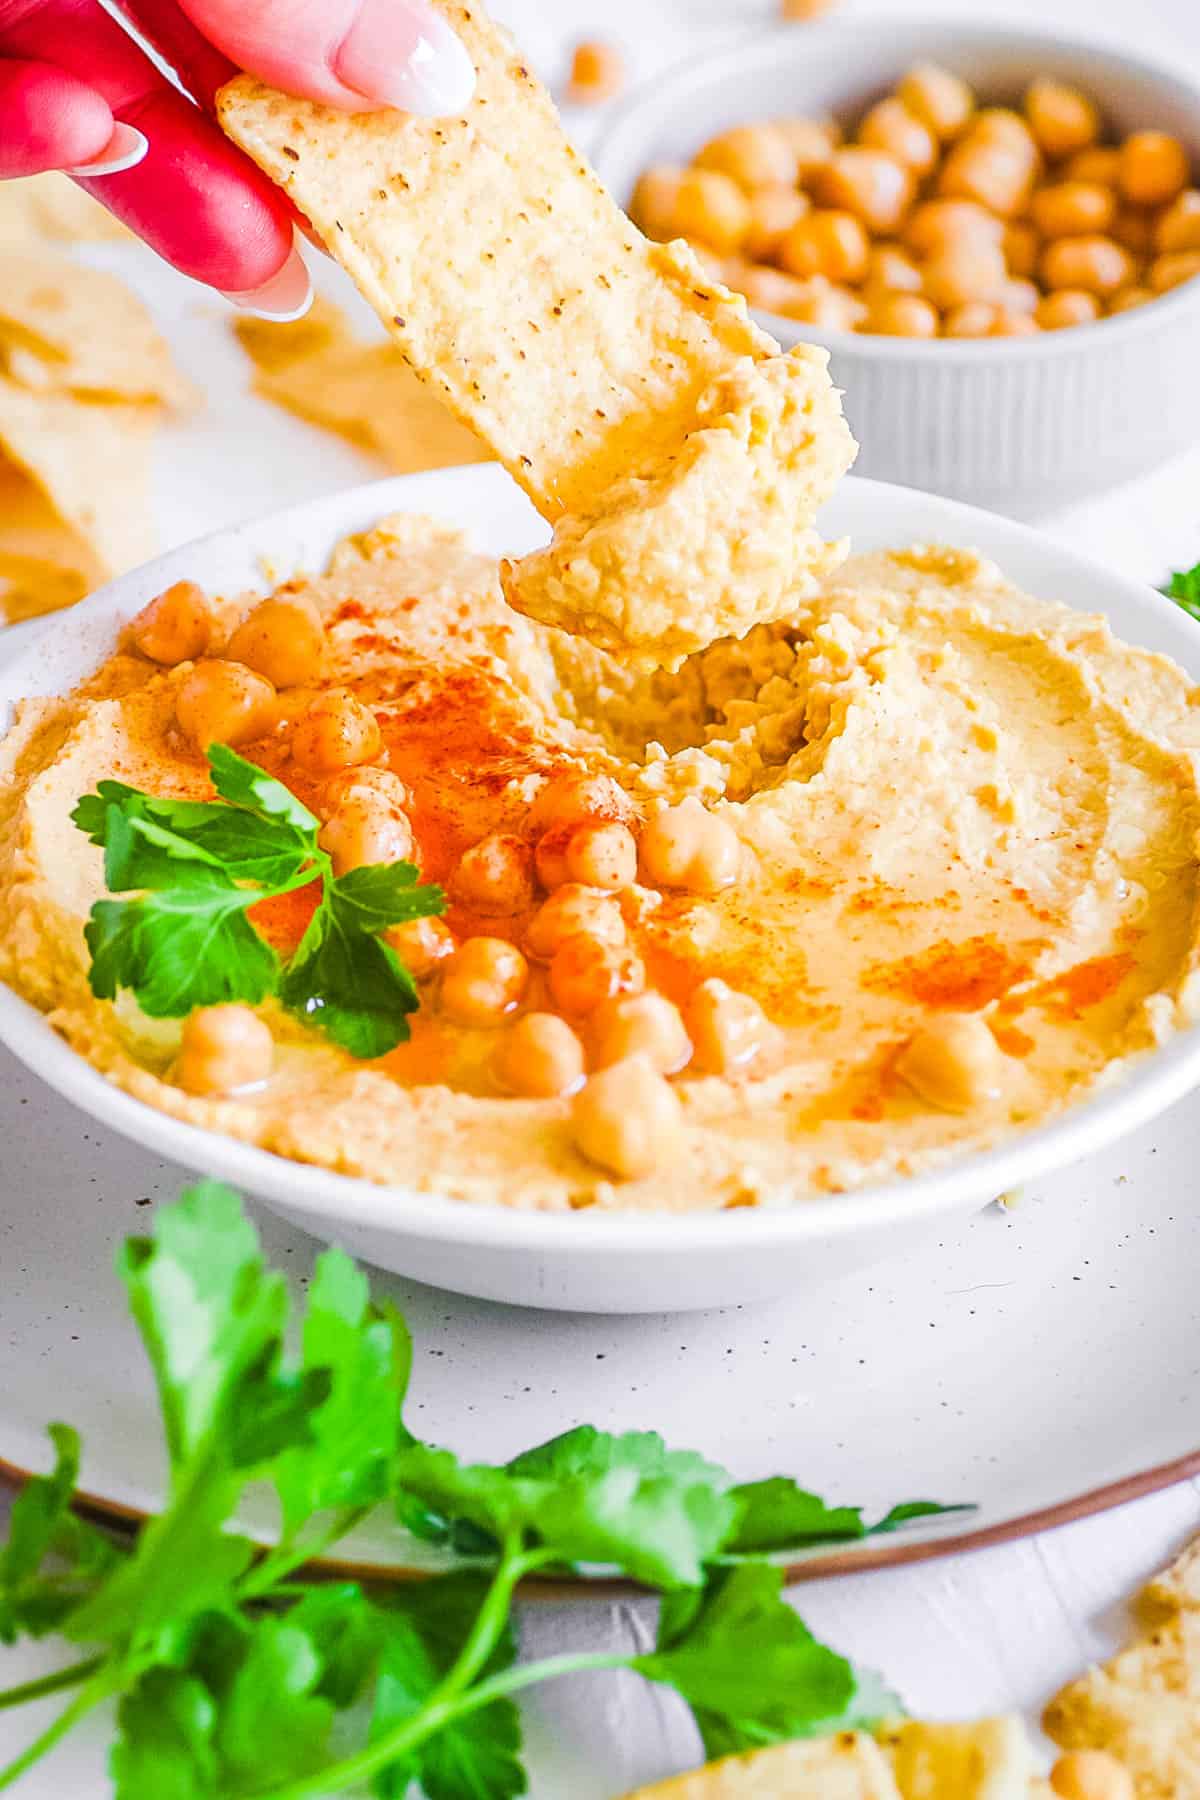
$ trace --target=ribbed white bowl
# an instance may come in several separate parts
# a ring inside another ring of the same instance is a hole
[[[905,483],[1019,516],[1035,517],[1139,475],[1195,442],[1200,416],[1200,279],[1140,309],[1085,327],[1012,340],[917,341],[822,330],[764,313],[760,321],[787,345],[803,339],[826,344],[860,450],[856,471],[862,475]],[[1188,144],[1200,173],[1200,81],[1140,55],[1057,34],[981,24],[958,26],[941,21],[881,22],[865,19],[776,28],[736,49],[693,61],[628,102],[598,146],[596,166],[619,200],[628,201],[639,173],[650,164],[686,162],[709,137],[733,124],[776,116],[833,113],[851,121],[919,59],[934,59],[962,73],[988,100],[1012,103],[1037,73],[1076,81],[1097,97],[1116,133],[1151,124],[1175,132]]]

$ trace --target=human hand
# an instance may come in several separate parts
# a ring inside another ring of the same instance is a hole
[[[461,113],[470,99],[475,78],[466,52],[430,0],[121,0],[121,12],[177,74],[188,93],[179,92],[97,0],[0,0],[0,179],[63,169],[180,271],[215,287],[246,309],[274,319],[299,317],[312,298],[306,269],[294,246],[293,215],[284,196],[225,138],[209,114],[217,89],[240,68],[290,92],[354,112],[390,106],[425,115]]]

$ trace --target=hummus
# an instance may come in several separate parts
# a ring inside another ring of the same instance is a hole
[[[631,886],[620,899],[650,987],[681,1003],[711,976],[758,1000],[777,1032],[742,1073],[677,1075],[683,1131],[652,1172],[617,1183],[576,1148],[570,1099],[514,1099],[492,1077],[495,1032],[450,1022],[429,983],[408,1045],[362,1064],[267,1008],[278,1046],[274,1074],[256,1092],[197,1100],[170,1079],[177,1029],[91,996],[81,925],[103,888],[100,855],[69,821],[78,798],[109,776],[164,794],[206,797],[207,774],[172,731],[173,694],[187,668],[164,671],[122,651],[70,698],[26,705],[3,750],[0,862],[0,975],[46,1013],[68,1042],[129,1093],[176,1116],[308,1163],[438,1194],[517,1207],[694,1210],[787,1203],[923,1170],[1052,1117],[1192,1019],[1197,1003],[1198,692],[1167,659],[1119,644],[1102,621],[1020,593],[978,556],[935,547],[853,557],[788,619],[712,645],[673,672],[639,673],[587,642],[514,614],[502,601],[495,568],[434,523],[402,517],[340,547],[323,577],[284,584],[319,605],[329,641],[328,683],[347,687],[377,715],[392,768],[408,786],[425,877],[450,885],[462,854],[490,833],[528,834],[530,808],[553,775],[571,767],[614,776],[645,827],[661,808],[690,797],[734,828],[741,851],[740,879],[708,895]],[[242,750],[316,804],[280,732]],[[529,914],[483,920],[452,901],[450,928],[525,942]],[[257,920],[280,944],[293,944],[305,920],[294,895]],[[545,1003],[537,967],[524,1006]]]

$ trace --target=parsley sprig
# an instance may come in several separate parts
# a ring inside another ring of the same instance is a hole
[[[1187,571],[1173,571],[1161,591],[1194,618],[1200,619],[1200,562]]]
[[[419,1005],[414,979],[381,935],[389,926],[444,912],[445,898],[437,886],[417,885],[418,870],[407,862],[361,867],[339,877],[318,841],[319,822],[286,786],[224,746],[214,744],[207,755],[217,801],[197,802],[158,798],[111,779],[80,800],[71,818],[105,853],[105,881],[112,894],[138,894],[138,898],[101,900],[92,907],[84,935],[91,955],[90,984],[98,998],[111,999],[127,988],[151,1017],[182,1017],[197,1007],[238,1000],[256,1005],[270,995],[359,1059],[381,1056],[409,1037],[407,1018]],[[282,896],[319,881],[321,896],[298,948],[284,963],[247,914],[259,901]]]
[[[784,1477],[744,1485],[695,1452],[669,1450],[655,1432],[606,1433],[584,1425],[500,1465],[471,1464],[414,1436],[403,1417],[413,1351],[403,1319],[338,1249],[317,1259],[295,1353],[288,1353],[290,1300],[232,1191],[206,1181],[157,1214],[153,1237],[128,1239],[117,1263],[157,1384],[170,1474],[166,1505],[129,1542],[115,1543],[71,1511],[79,1465],[79,1441],[66,1426],[51,1426],[56,1467],[22,1490],[0,1558],[0,1641],[58,1633],[83,1653],[59,1672],[0,1694],[0,1710],[61,1691],[72,1695],[54,1723],[0,1773],[7,1788],[100,1703],[115,1700],[117,1727],[109,1763],[115,1800],[316,1800],[363,1784],[380,1800],[403,1800],[414,1781],[429,1800],[510,1800],[526,1791],[517,1693],[568,1671],[626,1668],[674,1689],[690,1704],[711,1754],[876,1721],[901,1709],[879,1682],[815,1639],[782,1595],[782,1572],[759,1553],[861,1537],[941,1506],[912,1502],[868,1527],[859,1508],[831,1507]],[[510,1613],[517,1583],[542,1571],[627,1574],[664,1593],[657,1647],[642,1655],[583,1653],[518,1665]],[[469,1553],[469,1565],[429,1580],[371,1590],[361,1583],[306,1581],[304,1567],[377,1507],[395,1517],[399,1556],[406,1530]],[[232,1524],[247,1487],[270,1484],[279,1500],[280,1538],[263,1553]]]

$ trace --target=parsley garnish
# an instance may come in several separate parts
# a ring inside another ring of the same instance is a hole
[[[144,1012],[153,1017],[183,1017],[197,1007],[238,1000],[256,1005],[270,995],[359,1059],[381,1056],[409,1037],[407,1018],[419,1005],[414,979],[380,934],[390,926],[444,912],[444,897],[439,887],[416,885],[418,870],[407,862],[363,867],[335,877],[330,857],[318,844],[319,822],[287,787],[225,746],[212,745],[207,758],[218,801],[196,802],[157,798],[110,779],[79,801],[71,818],[105,853],[105,882],[112,893],[137,893],[140,898],[97,901],[84,931],[91,957],[90,986],[98,998],[113,999],[122,988],[131,990]],[[321,897],[298,948],[285,964],[247,916],[252,905],[315,883],[321,883]]]
[[[1189,570],[1173,572],[1161,591],[1194,618],[1200,619],[1200,562]]]
[[[57,1464],[18,1496],[0,1561],[0,1642],[55,1632],[82,1648],[80,1661],[0,1696],[0,1709],[72,1691],[60,1717],[0,1774],[6,1788],[102,1701],[116,1701],[118,1730],[109,1765],[116,1800],[315,1800],[363,1784],[380,1800],[403,1800],[414,1781],[429,1800],[513,1800],[527,1789],[516,1695],[528,1686],[572,1671],[628,1668],[685,1698],[712,1754],[876,1722],[903,1709],[881,1683],[814,1638],[783,1596],[781,1570],[749,1550],[833,1542],[866,1533],[859,1508],[832,1508],[783,1477],[744,1485],[696,1453],[668,1449],[657,1434],[576,1428],[501,1465],[470,1464],[415,1437],[403,1418],[412,1356],[407,1328],[393,1306],[372,1301],[364,1274],[338,1249],[318,1257],[293,1353],[289,1296],[232,1191],[206,1181],[157,1214],[153,1237],[128,1239],[117,1263],[158,1387],[170,1476],[166,1508],[118,1544],[72,1513],[80,1446],[66,1426],[51,1426]],[[518,1665],[510,1615],[513,1590],[526,1575],[561,1569],[631,1575],[664,1593],[657,1647],[641,1655],[582,1653]],[[410,1530],[471,1552],[470,1568],[373,1592],[358,1582],[306,1581],[303,1568],[376,1508],[388,1508]],[[266,1482],[280,1499],[280,1541],[263,1553],[231,1526],[248,1486]],[[949,1510],[919,1502],[895,1508],[877,1528],[892,1529],[913,1512]]]

